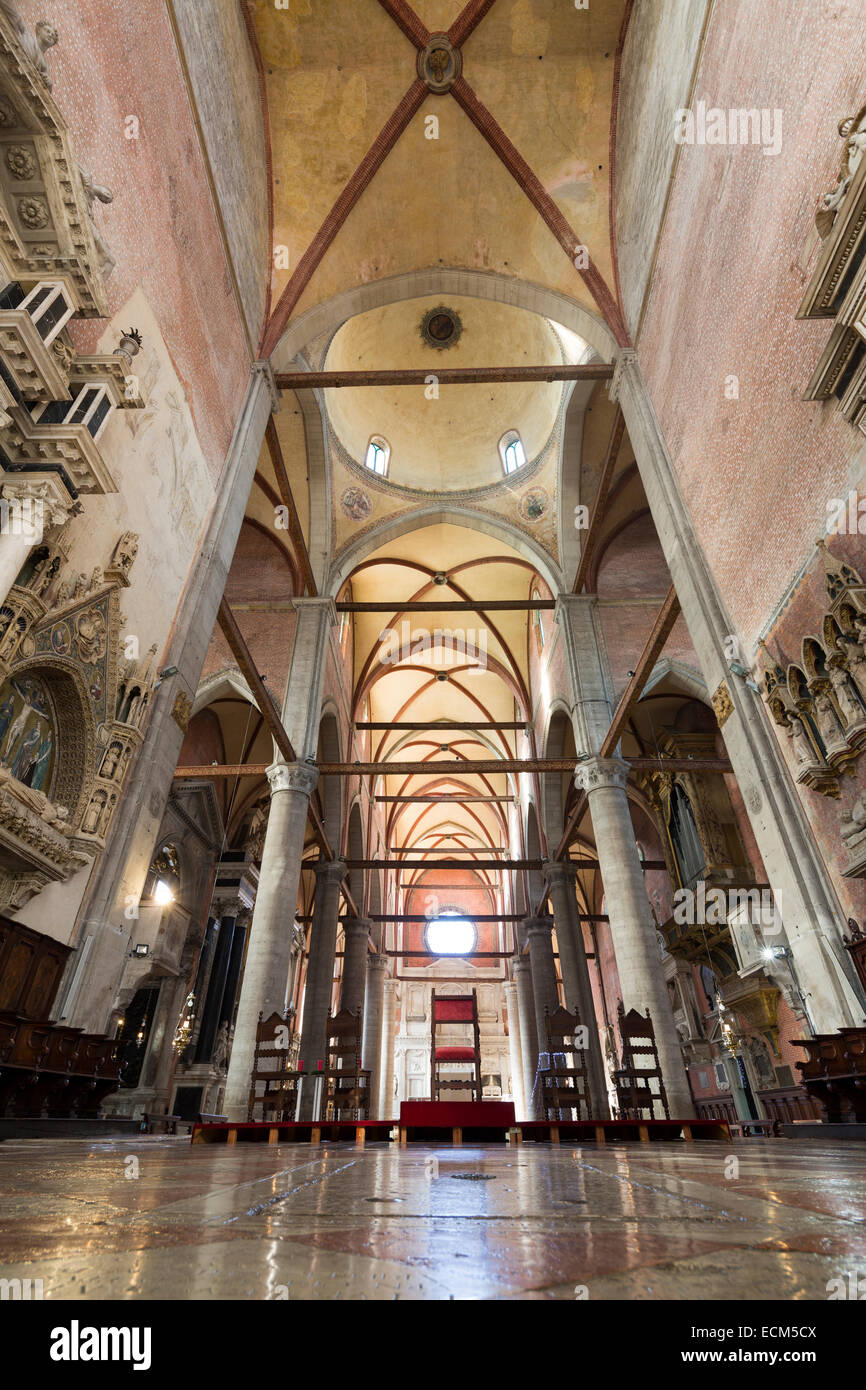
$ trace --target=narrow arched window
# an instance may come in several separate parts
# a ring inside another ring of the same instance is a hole
[[[368,444],[365,459],[365,466],[372,472],[383,477],[387,475],[390,452],[390,447],[385,439],[380,436],[372,436]]]
[[[499,442],[499,450],[505,474],[510,475],[526,464],[526,453],[518,431],[508,431]]]

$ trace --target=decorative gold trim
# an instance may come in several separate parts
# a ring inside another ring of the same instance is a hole
[[[734,706],[727,683],[723,680],[718,687],[712,697],[712,705],[719,727],[722,728],[734,710]]]

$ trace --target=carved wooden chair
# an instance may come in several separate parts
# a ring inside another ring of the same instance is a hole
[[[662,1118],[653,1112],[657,1106],[664,1110],[664,1117],[669,1119],[670,1115],[654,1033],[654,1029],[649,1011],[643,1017],[636,1009],[625,1013],[622,999],[618,1003],[618,1019],[622,1049],[621,1067],[614,1074],[619,1115],[621,1119],[643,1119],[646,1112],[646,1118]]]
[[[431,1027],[431,1099],[438,1101],[443,1084],[448,1090],[470,1091],[472,1100],[480,1102],[482,1098],[480,1032],[476,990],[469,995],[453,995],[437,994],[435,987],[432,992]],[[443,1035],[443,1030],[459,1024],[471,1030],[471,1040],[456,1042]],[[470,1077],[442,1076],[439,1068],[453,1064],[469,1065],[472,1069]]]
[[[257,1027],[247,1115],[249,1122],[258,1119],[293,1122],[295,1118],[300,1073],[291,1067],[292,1024],[288,1013],[285,1018],[275,1011],[265,1021],[260,1013]],[[257,1117],[254,1110],[258,1107],[262,1113]]]
[[[321,1118],[337,1121],[353,1120],[360,1121],[368,1118],[370,1099],[370,1070],[362,1070],[362,1018],[360,1010],[354,1013],[346,1008],[329,1019],[326,1049],[324,1091],[322,1099]]]
[[[547,1048],[547,1065],[539,1068],[539,1077],[543,1118],[548,1120],[592,1119],[592,1103],[587,1066],[588,1050],[575,1042],[581,1028],[578,1011],[571,1013],[559,1006],[552,1014],[545,1008]]]

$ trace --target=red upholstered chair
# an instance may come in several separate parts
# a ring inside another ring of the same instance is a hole
[[[448,1090],[469,1090],[473,1101],[482,1101],[481,1076],[480,1037],[476,990],[469,995],[439,995],[434,988],[432,992],[431,1027],[431,1099],[440,1100],[440,1086],[445,1085]],[[454,1064],[473,1067],[471,1077],[440,1076],[441,1065],[450,1066]],[[453,1025],[463,1025],[463,1034],[472,1033],[463,1040],[453,1039]],[[443,1036],[443,1029],[448,1029],[448,1036]]]

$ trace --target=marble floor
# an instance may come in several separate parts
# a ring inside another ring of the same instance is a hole
[[[866,1144],[752,1139],[729,1144],[444,1147],[243,1145],[191,1147],[187,1138],[137,1137],[133,1140],[8,1141],[0,1144],[0,1277],[42,1279],[44,1299],[365,1299],[826,1300],[828,1280],[860,1272],[866,1285]]]

